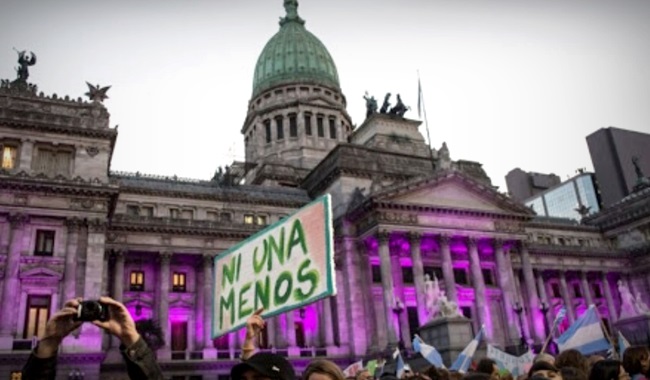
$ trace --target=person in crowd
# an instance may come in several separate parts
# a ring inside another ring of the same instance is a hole
[[[623,355],[622,363],[625,369],[629,374],[633,380],[647,380],[647,374],[650,369],[650,352],[647,347],[641,346],[634,346],[626,349]]]
[[[591,368],[592,368],[594,364],[606,358],[601,355],[590,355],[587,359],[587,361],[590,369]]]
[[[560,372],[563,380],[588,380],[588,374],[576,368],[572,367],[565,367],[560,370]]]
[[[534,363],[540,361],[544,361],[549,363],[553,365],[555,365],[555,358],[553,355],[543,352],[545,353],[540,353],[537,355],[535,357],[533,361]]]
[[[492,379],[491,375],[489,374],[478,372],[469,372],[462,377],[463,380],[488,380]]]
[[[482,358],[478,363],[476,369],[476,373],[482,373],[490,375],[490,379],[495,380],[499,380],[499,368],[495,361],[491,359],[487,358]]]
[[[560,369],[566,367],[573,367],[578,369],[586,373],[590,373],[590,367],[587,358],[578,351],[574,349],[570,349],[561,352],[556,358],[555,362],[555,366]]]
[[[109,297],[102,297],[98,300],[102,305],[108,307],[108,320],[93,320],[92,323],[116,337],[121,341],[120,351],[126,363],[127,372],[130,379],[159,380],[163,379],[162,371],[156,360],[155,354],[151,351],[136,329],[135,323],[125,306]],[[64,338],[81,326],[82,322],[76,321],[74,317],[79,314],[82,298],[76,298],[66,302],[63,308],[54,314],[46,324],[44,334],[30,355],[22,370],[22,380],[52,380],[56,378],[57,357],[59,348]]]
[[[528,374],[529,378],[537,376],[545,378],[551,380],[561,380],[562,378],[560,371],[556,366],[545,361],[539,361],[532,364]]]
[[[260,352],[252,355],[235,366],[231,369],[230,376],[230,380],[295,380],[296,377],[294,369],[287,359],[275,354],[270,353]]]
[[[328,360],[322,359],[318,359],[312,361],[305,369],[302,376],[302,380],[345,380],[345,376],[340,368],[334,363]]]
[[[630,380],[630,376],[625,370],[621,362],[617,360],[606,359],[596,363],[591,370],[589,377],[589,380]]]
[[[355,375],[355,380],[372,380],[373,378],[374,377],[370,374],[369,370],[364,368],[364,369],[359,370]]]
[[[241,360],[246,360],[250,358],[255,353],[256,349],[255,341],[259,336],[261,332],[265,327],[265,322],[261,316],[261,315],[264,310],[265,309],[261,308],[256,311],[247,319],[246,324],[246,333],[244,342],[241,349]]]

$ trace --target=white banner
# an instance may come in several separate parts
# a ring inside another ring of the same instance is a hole
[[[496,362],[500,369],[504,369],[510,372],[515,378],[520,375],[525,374],[527,366],[533,362],[534,358],[533,354],[530,350],[526,353],[518,357],[507,353],[498,349],[492,345],[488,344],[487,349],[487,357],[494,360]]]

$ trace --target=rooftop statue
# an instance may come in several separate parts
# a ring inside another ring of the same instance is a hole
[[[401,99],[400,94],[397,94],[397,103],[394,107],[390,109],[390,114],[393,114],[398,116],[403,117],[405,113],[410,108],[405,106]]]
[[[640,159],[636,156],[633,156],[632,158],[632,162],[634,166],[636,175],[637,175],[637,178],[640,179],[644,177],[644,175],[640,167],[639,160]]]
[[[370,117],[372,114],[377,113],[378,105],[376,99],[372,96],[368,97],[368,93],[366,90],[364,97],[363,97],[366,101],[366,110],[367,108],[366,118]]]
[[[89,91],[84,95],[88,96],[91,101],[98,103],[102,103],[106,99],[108,99],[107,92],[111,86],[101,87],[98,85],[94,86],[86,81],[87,87],[88,85]]]
[[[390,101],[389,101],[391,94],[392,93],[387,93],[385,96],[382,106],[380,110],[380,113],[387,113],[389,109],[390,105]]]
[[[35,65],[36,61],[36,55],[31,51],[29,56],[25,50],[19,51],[14,48],[18,54],[18,61],[20,67],[16,68],[17,74],[17,80],[21,81],[25,81],[28,79],[29,75],[28,67]]]

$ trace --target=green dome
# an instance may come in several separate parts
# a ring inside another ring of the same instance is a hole
[[[339,81],[336,67],[331,56],[322,42],[304,27],[304,21],[298,16],[297,9],[298,5],[297,0],[285,0],[284,4],[287,14],[280,22],[281,28],[267,43],[257,61],[254,75],[253,88],[253,97],[270,88],[278,85],[294,83],[312,83],[340,89]]]

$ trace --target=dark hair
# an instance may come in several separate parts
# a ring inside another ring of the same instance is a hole
[[[627,348],[624,352],[622,362],[625,369],[631,376],[634,375],[643,373],[641,362],[642,360],[646,360],[650,357],[650,353],[647,347],[641,346],[635,346]]]
[[[557,356],[555,362],[555,366],[560,369],[566,367],[573,367],[583,371],[586,373],[589,373],[589,364],[587,358],[582,354],[578,351],[574,349],[570,349],[562,352]]]
[[[432,380],[439,380],[441,377],[441,375],[437,368],[434,366],[429,366],[423,371],[422,372]]]
[[[340,368],[334,363],[328,360],[323,359],[319,359],[311,362],[304,371],[302,376],[303,380],[308,380],[310,375],[314,373],[319,373],[327,376],[333,380],[345,380],[345,376]]]
[[[538,371],[542,370],[553,371],[558,373],[560,372],[558,368],[552,364],[548,362],[544,361],[539,361],[534,363],[533,364],[528,373],[528,377],[532,377],[535,372]]]
[[[476,372],[481,373],[489,374],[490,376],[493,372],[494,370],[494,366],[497,363],[493,360],[488,358],[482,358],[478,363],[476,368]]]
[[[589,380],[618,380],[620,373],[621,362],[617,360],[606,359],[598,362],[592,368],[589,376]]]
[[[579,369],[572,367],[565,367],[560,370],[560,372],[563,380],[588,380],[588,374],[583,371]]]

